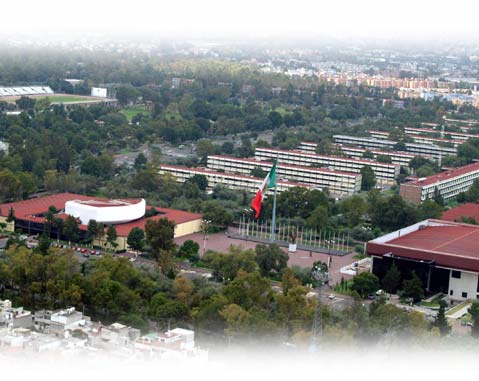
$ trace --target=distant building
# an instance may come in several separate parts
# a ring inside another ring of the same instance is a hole
[[[54,94],[53,90],[48,86],[22,86],[20,87],[0,87],[0,100],[3,98],[19,97],[24,96],[47,95],[51,95]]]
[[[456,197],[459,193],[467,191],[471,187],[475,180],[479,178],[479,163],[474,163],[465,166],[452,169],[438,174],[423,178],[410,182],[401,184],[400,191],[400,195],[406,200],[418,204],[428,199],[433,199],[435,192],[439,192],[443,199],[446,200]]]
[[[91,96],[94,97],[104,98],[108,98],[108,89],[106,88],[102,88],[92,87],[91,92]]]
[[[66,331],[71,331],[78,329],[85,328],[90,322],[90,318],[74,308],[74,307],[55,311],[44,310],[36,311],[33,318],[34,328],[39,332],[62,337],[64,336]]]
[[[116,250],[128,250],[127,239],[128,235],[133,228],[137,227],[144,230],[147,221],[165,218],[175,223],[174,237],[179,237],[201,231],[202,215],[178,210],[163,208],[156,208],[154,215],[146,215],[151,209],[143,199],[121,199],[115,200],[68,193],[61,193],[28,200],[24,200],[0,205],[0,222],[5,223],[9,212],[12,207],[15,214],[15,221],[7,224],[7,230],[21,229],[28,234],[42,234],[45,230],[45,214],[52,205],[58,212],[55,216],[64,220],[70,215],[78,219],[81,239],[86,235],[88,222],[93,219],[100,223],[114,225],[117,231]],[[53,226],[51,232],[52,238],[62,238],[62,232]],[[95,246],[109,246],[104,237],[93,242]]]
[[[229,189],[244,190],[251,193],[256,193],[263,180],[263,179],[250,176],[215,171],[210,169],[202,168],[194,168],[183,166],[177,166],[162,164],[160,167],[160,174],[169,173],[175,177],[178,182],[183,183],[195,175],[201,175],[205,176],[208,182],[208,187],[211,189],[217,185],[221,185]],[[294,187],[302,187],[310,189],[315,189],[311,185],[279,180],[277,183],[277,190],[279,193]]]
[[[0,301],[0,327],[25,328],[29,328],[33,327],[33,318],[31,312],[23,309],[23,307],[12,307],[12,302],[9,300]]]
[[[6,155],[8,155],[9,151],[9,144],[6,142],[0,140],[0,153],[2,153]]]
[[[369,166],[373,171],[379,184],[394,184],[398,175],[400,170],[400,166],[395,164],[381,163],[373,160],[359,159],[355,159],[338,156],[322,155],[314,154],[298,151],[292,151],[269,148],[256,148],[254,157],[258,160],[264,160],[271,161],[277,159],[278,163],[302,166],[313,166],[327,168],[337,171],[355,173],[359,173],[364,166]]]
[[[277,168],[277,174],[279,179],[310,185],[317,189],[323,190],[327,189],[335,196],[339,197],[356,194],[361,190],[361,182],[362,178],[361,174],[333,170],[326,168],[319,168],[308,166],[301,166],[278,163]],[[261,161],[253,159],[248,159],[217,155],[209,155],[207,161],[207,165],[208,169],[230,173],[237,173],[246,175],[250,175],[252,170],[256,168],[260,168],[267,173],[273,165],[273,162]]]

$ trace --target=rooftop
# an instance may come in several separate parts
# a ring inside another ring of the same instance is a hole
[[[113,200],[69,193],[63,193],[8,203],[0,205],[0,216],[7,217],[9,212],[10,208],[14,209],[15,218],[27,221],[42,223],[44,222],[44,215],[48,210],[50,206],[54,206],[60,213],[55,216],[62,219],[66,218],[64,211],[66,201],[77,201],[88,204],[105,207],[120,206],[137,203],[141,200],[137,199]],[[200,214],[165,208],[155,208],[158,214],[152,217],[146,218],[142,218],[129,222],[115,225],[118,235],[125,236],[130,232],[133,227],[138,227],[144,229],[147,220],[157,220],[161,218],[166,218],[179,224],[203,218]],[[80,225],[80,229],[85,230],[88,228],[84,225]]]
[[[418,260],[431,260],[435,261],[437,265],[473,271],[479,271],[479,254],[477,243],[479,240],[479,226],[440,220],[434,220],[430,219],[419,223],[368,242],[367,247],[367,253],[374,255],[383,255],[388,253]]]
[[[412,182],[406,184],[410,185],[421,186],[425,186],[449,180],[453,178],[461,176],[470,172],[479,171],[479,162],[456,168],[434,175],[425,178],[421,178]]]
[[[442,220],[460,222],[462,221],[462,217],[467,217],[474,218],[479,223],[479,204],[471,203],[467,203],[451,209],[444,212],[441,217]]]
[[[352,176],[356,177],[360,174],[354,173],[334,170],[327,168],[322,168],[307,166],[301,166],[281,163],[277,163],[278,167],[294,169],[312,171],[320,173],[331,173],[344,175],[348,176]],[[259,160],[255,159],[243,158],[239,158],[223,155],[209,155],[208,158],[217,158],[240,162],[245,162],[258,165],[258,166],[263,165],[268,165],[272,166],[273,162]]]
[[[310,153],[294,150],[286,150],[270,148],[256,148],[256,151],[267,151],[280,153],[291,154],[296,154],[304,157],[331,159],[339,161],[345,161],[351,163],[358,163],[370,165],[389,167],[399,167],[395,164],[383,163],[377,161],[365,159],[355,159],[347,157],[328,155],[322,155]]]

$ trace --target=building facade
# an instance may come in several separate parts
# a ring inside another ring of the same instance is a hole
[[[312,154],[299,151],[292,151],[267,148],[256,148],[255,153],[256,160],[264,160],[269,161],[277,159],[279,163],[301,166],[312,166],[325,167],[334,170],[355,173],[359,173],[364,166],[369,166],[373,171],[379,184],[394,184],[398,175],[400,170],[400,166],[395,164],[380,163],[372,160],[365,160],[354,159],[337,156],[332,156]]]
[[[456,196],[460,193],[466,191],[471,187],[475,180],[479,178],[479,163],[472,164],[457,168],[424,178],[421,178],[415,181],[401,184],[400,191],[401,196],[408,201],[418,204],[428,199],[432,199],[438,191],[444,200],[450,199]]]
[[[424,288],[428,294],[442,293],[447,294],[450,299],[457,300],[477,299],[479,295],[479,253],[477,249],[477,243],[479,239],[479,226],[439,220],[429,219],[385,235],[367,243],[366,251],[372,258],[371,271],[382,280],[394,262],[401,274],[401,280],[410,279],[413,271],[418,275],[422,282]]]
[[[361,174],[344,172],[332,170],[325,168],[316,168],[308,166],[300,166],[278,163],[277,166],[277,174],[280,179],[298,183],[307,184],[321,190],[328,189],[331,194],[339,197],[351,195],[358,193],[361,189]],[[254,168],[259,168],[266,172],[270,170],[274,162],[261,161],[253,159],[244,159],[232,157],[216,155],[209,155],[207,162],[207,168],[217,171],[223,171],[226,173],[235,173],[249,175]]]

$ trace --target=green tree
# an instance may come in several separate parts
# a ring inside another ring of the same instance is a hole
[[[161,218],[157,220],[148,220],[145,227],[146,241],[149,247],[151,253],[154,257],[158,259],[160,255],[160,250],[166,251],[170,251],[176,246],[173,240],[174,236],[175,225],[173,221],[171,221],[166,218]]]
[[[91,243],[96,238],[98,234],[99,226],[96,220],[94,219],[90,219],[88,223],[87,230],[88,234],[88,238]]]
[[[422,282],[416,273],[413,271],[411,275],[411,279],[403,281],[403,293],[405,297],[413,298],[413,303],[417,303],[421,301],[424,297],[424,288]]]
[[[351,290],[358,292],[361,297],[365,298],[369,294],[373,293],[379,289],[379,280],[377,276],[369,272],[363,272],[353,278],[352,284],[351,286]]]
[[[329,222],[329,217],[328,208],[325,206],[321,205],[314,209],[310,216],[306,219],[306,226],[313,229],[320,230],[324,229],[328,226]]]
[[[260,167],[257,166],[253,168],[250,173],[251,176],[259,178],[263,178],[266,177],[267,173],[266,171],[265,171]]]
[[[205,191],[207,189],[208,185],[208,181],[206,176],[204,175],[196,174],[189,179],[187,181],[197,185],[198,187],[201,191]]]
[[[376,178],[374,172],[370,166],[366,165],[361,168],[360,172],[362,176],[361,187],[362,190],[367,191],[371,190],[376,184]]]
[[[400,285],[401,279],[401,274],[396,264],[393,262],[391,266],[385,275],[382,281],[382,284],[385,291],[389,293],[395,293]]]
[[[10,207],[7,218],[6,217],[6,222],[11,223],[9,222],[14,222],[15,220],[15,213],[13,207]]]
[[[64,220],[62,234],[70,241],[77,242],[79,238],[79,224],[76,218],[70,215]]]
[[[273,271],[279,273],[283,272],[287,265],[289,258],[288,254],[286,253],[276,244],[264,245],[260,244],[256,246],[255,251],[256,255],[255,260],[260,270],[262,276],[267,276]]]
[[[180,248],[178,252],[179,257],[188,259],[191,262],[197,262],[199,259],[199,249],[200,247],[198,243],[192,240],[186,240]]]
[[[438,313],[433,324],[433,326],[438,328],[441,336],[445,336],[449,334],[451,331],[451,327],[445,315],[445,311],[447,304],[444,300],[440,300],[439,303],[439,308]]]
[[[117,241],[118,235],[116,229],[114,225],[109,225],[107,229],[107,234],[106,232],[107,238],[107,242],[114,248],[116,248],[117,244],[116,239]]]
[[[47,234],[43,233],[42,233],[39,238],[37,249],[38,251],[39,252],[44,255],[48,254],[48,250],[50,247],[51,242]]]
[[[468,311],[471,316],[473,325],[472,324],[471,333],[472,337],[477,338],[479,337],[479,301],[475,300],[476,301],[473,301]]]
[[[145,155],[144,155],[141,151],[135,159],[134,163],[134,167],[137,171],[141,169],[145,168],[145,167],[147,163],[147,159]]]
[[[127,243],[128,245],[131,249],[139,251],[143,249],[145,237],[145,233],[142,229],[138,227],[134,227],[129,233],[127,237]]]

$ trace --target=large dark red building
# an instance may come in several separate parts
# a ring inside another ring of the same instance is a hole
[[[479,293],[479,226],[441,220],[429,219],[380,237],[367,243],[366,252],[373,257],[372,272],[382,279],[394,261],[398,266],[404,279],[409,279],[413,270],[420,277],[427,291],[447,293],[452,300],[476,299]]]

